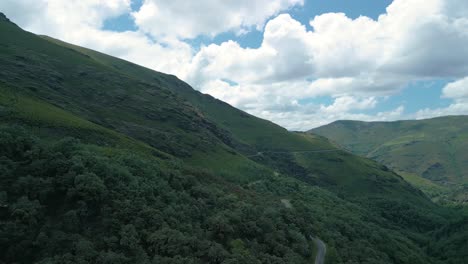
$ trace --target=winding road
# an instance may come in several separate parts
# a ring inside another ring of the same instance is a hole
[[[320,239],[316,237],[311,237],[312,239],[315,243],[317,247],[317,252],[314,264],[324,264],[325,262],[326,248],[326,244]]]

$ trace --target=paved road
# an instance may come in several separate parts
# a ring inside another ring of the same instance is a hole
[[[323,241],[316,237],[314,237],[312,238],[315,243],[317,247],[317,252],[315,260],[315,264],[324,264],[325,262],[326,249],[326,245]]]

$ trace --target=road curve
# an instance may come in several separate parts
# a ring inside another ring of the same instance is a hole
[[[312,238],[315,243],[317,247],[317,252],[314,264],[324,264],[325,262],[326,249],[326,245],[322,240],[317,237],[312,237]]]

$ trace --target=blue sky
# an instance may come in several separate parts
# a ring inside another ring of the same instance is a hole
[[[230,1],[202,0],[195,2],[179,0],[88,0],[78,3],[71,1],[43,0],[32,2],[28,0],[5,0],[0,3],[0,8],[15,22],[34,33],[45,34],[116,56],[159,71],[174,74],[202,92],[210,94],[252,114],[271,120],[290,129],[305,130],[339,119],[382,120],[415,119],[468,112],[468,52],[465,47],[468,42],[468,26],[460,27],[468,18],[468,3],[452,0],[362,0],[358,1],[338,0],[249,0]]]

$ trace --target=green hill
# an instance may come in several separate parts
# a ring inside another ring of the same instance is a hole
[[[291,132],[268,121],[262,120],[194,90],[176,77],[153,71],[122,60],[46,37],[25,32],[0,15],[0,185],[0,263],[310,263],[314,257],[316,235],[327,244],[326,263],[462,263],[466,239],[453,238],[453,225],[465,219],[460,212],[438,206],[396,174],[375,162],[340,150],[323,137]],[[432,254],[432,242],[437,242],[437,252],[451,251],[449,260],[444,253]],[[455,239],[456,243],[444,243]]]
[[[371,158],[399,172],[410,182],[420,187],[437,199],[444,199],[449,198],[461,202],[468,202],[468,116],[449,116],[423,120],[412,121],[378,122],[340,121],[312,130],[315,134],[324,135],[353,152],[362,156]],[[452,192],[452,197],[444,197]]]

